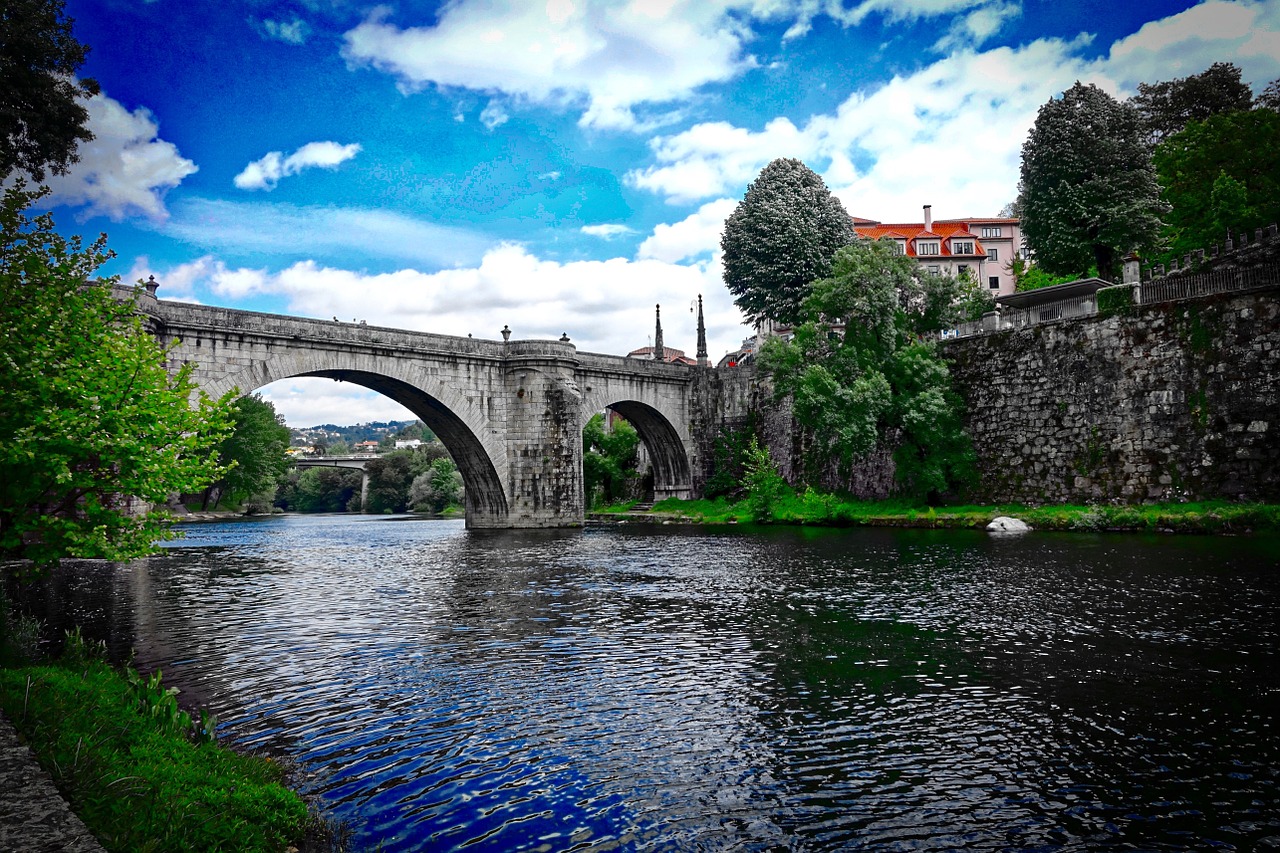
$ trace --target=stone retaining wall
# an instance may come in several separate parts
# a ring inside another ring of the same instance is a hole
[[[1126,315],[1049,324],[951,342],[942,348],[968,405],[967,420],[978,452],[981,474],[980,501],[1040,503],[1115,500],[1130,502],[1217,498],[1280,501],[1280,290],[1271,289],[1146,306]]]

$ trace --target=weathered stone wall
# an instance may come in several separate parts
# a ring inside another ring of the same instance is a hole
[[[1035,503],[1117,500],[1126,502],[1217,498],[1280,501],[1280,290],[1276,287],[1137,308],[1132,315],[1054,323],[949,342],[942,348],[968,405],[967,420],[976,445],[982,478],[978,499]]]

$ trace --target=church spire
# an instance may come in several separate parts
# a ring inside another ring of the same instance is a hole
[[[660,315],[660,304],[657,304],[655,313],[656,321],[656,326],[653,351],[654,360],[661,362],[665,360],[665,354],[663,342],[663,336]]]
[[[703,312],[702,297],[700,293],[698,297],[697,314],[697,362],[700,367],[704,367],[709,366],[709,361]]]

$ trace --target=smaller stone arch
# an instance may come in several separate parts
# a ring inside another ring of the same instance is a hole
[[[587,418],[602,408],[612,409],[634,426],[650,457],[654,476],[654,498],[659,501],[669,497],[690,498],[693,492],[691,466],[685,440],[669,418],[656,408],[644,402],[623,399],[587,411]]]
[[[467,398],[441,381],[433,383],[432,393],[425,390],[426,376],[403,366],[404,362],[390,359],[378,360],[378,364],[363,364],[366,359],[345,357],[341,354],[326,353],[268,359],[205,386],[205,391],[215,398],[236,387],[243,395],[274,381],[301,376],[328,378],[353,383],[377,392],[401,404],[424,422],[448,449],[462,475],[465,486],[465,514],[468,527],[504,527],[510,512],[502,474],[506,468],[506,449],[492,440],[484,420]]]

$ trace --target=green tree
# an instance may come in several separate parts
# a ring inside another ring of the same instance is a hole
[[[1255,101],[1255,108],[1260,109],[1269,109],[1275,111],[1280,112],[1280,78],[1269,83]]]
[[[151,552],[157,539],[170,538],[164,510],[130,511],[128,497],[163,505],[172,493],[196,493],[222,473],[216,451],[230,426],[230,394],[215,403],[194,388],[189,364],[170,376],[165,367],[166,353],[143,328],[132,304],[112,298],[113,279],[92,283],[94,271],[111,256],[102,237],[86,249],[80,240],[57,235],[51,215],[28,218],[24,210],[40,196],[18,187],[5,191],[0,211],[0,420],[0,555],[47,564],[67,556],[120,560]]]
[[[744,468],[743,486],[746,493],[746,503],[754,521],[758,523],[766,523],[773,520],[776,507],[786,494],[788,488],[766,448],[760,446],[757,439],[753,436],[747,449]]]
[[[797,159],[778,159],[768,164],[749,186],[745,196],[725,223],[722,239],[724,282],[750,323],[766,318],[785,323],[795,322],[813,281],[829,276],[832,254],[855,239],[851,218],[839,201],[830,193],[820,177]]]
[[[439,514],[449,508],[463,505],[464,489],[462,477],[451,458],[443,457],[433,460],[426,471],[417,475],[412,481],[409,492],[409,504],[415,511]]]
[[[1023,258],[1014,258],[1010,264],[1010,270],[1015,279],[1015,290],[1019,292],[1035,290],[1068,282],[1081,278],[1086,274],[1051,275],[1035,265],[1029,263]],[[1089,274],[1096,274],[1096,269],[1091,268]]]
[[[341,512],[359,508],[363,475],[360,470],[337,468],[307,468],[288,472],[277,490],[276,505],[285,510],[306,513],[329,512]]]
[[[969,481],[974,455],[961,421],[962,402],[951,388],[950,374],[927,333],[954,323],[961,308],[955,303],[961,287],[954,280],[924,274],[912,259],[896,254],[891,241],[860,241],[835,253],[832,277],[816,282],[804,308],[806,320],[795,329],[793,339],[772,338],[765,344],[760,364],[773,375],[776,395],[792,395],[796,421],[811,431],[818,451],[815,466],[833,456],[846,466],[884,440],[894,440],[899,486],[915,496],[928,497]]]
[[[1215,116],[1201,122],[1193,122],[1160,144],[1153,155],[1164,198],[1169,204],[1165,239],[1171,253],[1177,256],[1222,241],[1227,233],[1259,227],[1280,220],[1280,113],[1265,108]]]
[[[94,137],[85,125],[89,115],[80,100],[99,93],[98,84],[93,79],[75,77],[89,50],[72,36],[72,19],[65,17],[63,0],[8,0],[0,5],[0,179],[15,171],[27,173],[36,181],[43,181],[46,168],[56,174],[65,174],[71,164],[78,160],[77,145]]]
[[[1079,84],[1042,106],[1028,138],[1023,146],[1018,205],[1022,212],[1022,232],[1037,264],[1052,275],[1078,275],[1094,265],[1102,277],[1114,281],[1121,257],[1132,249],[1154,246],[1158,239],[1163,206],[1148,146],[1142,141],[1142,120],[1134,106],[1120,103],[1096,86]]]
[[[232,405],[233,430],[222,443],[219,452],[219,463],[227,469],[222,478],[204,491],[203,506],[207,508],[211,498],[215,509],[223,498],[235,502],[266,493],[274,494],[279,480],[288,468],[287,450],[290,442],[290,432],[271,402],[256,394],[237,399]]]
[[[1138,111],[1152,142],[1158,142],[1182,130],[1193,122],[1202,121],[1214,115],[1250,110],[1254,102],[1251,88],[1241,80],[1241,69],[1234,64],[1219,62],[1197,75],[1154,84],[1139,83],[1139,93],[1129,101]]]
[[[605,432],[605,414],[596,413],[583,429],[583,455],[584,489],[589,505],[611,504],[624,497],[628,484],[636,475],[637,452],[640,439],[634,427],[621,417],[616,417],[612,430]]]
[[[415,476],[413,464],[414,452],[407,450],[400,450],[380,456],[365,463],[365,473],[369,481],[365,510],[370,513],[403,512],[408,509],[410,487]]]

